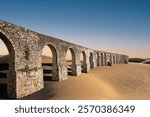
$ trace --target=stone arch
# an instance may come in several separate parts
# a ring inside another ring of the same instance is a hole
[[[118,64],[118,55],[116,55],[116,64]]]
[[[123,54],[123,65],[125,62],[125,56]]]
[[[124,56],[120,55],[120,63],[121,65],[123,61],[121,60],[123,60],[122,57]]]
[[[66,65],[67,67],[66,68],[68,71],[68,75],[76,75],[76,71],[75,60],[75,50],[72,48],[68,48],[67,52],[66,53],[66,57],[67,59],[67,54],[69,50],[71,54],[71,60],[69,61],[65,61],[67,62]]]
[[[56,48],[53,44],[49,43],[48,43],[43,47],[42,51],[46,45],[47,46],[48,46],[52,53],[52,64],[48,63],[47,63],[44,65],[42,65],[46,67],[43,67],[43,72],[44,70],[49,72],[48,73],[46,76],[46,79],[50,78],[48,79],[51,80],[55,80],[60,79],[58,77],[57,62],[57,53],[58,53]],[[50,77],[51,72],[52,74]],[[42,56],[42,53],[41,54]],[[44,73],[43,74],[44,76]]]
[[[107,64],[107,57],[106,53],[104,53],[104,57],[103,62],[105,67]]]
[[[113,57],[113,64],[116,64],[116,58],[114,54]]]
[[[96,62],[97,66],[100,66],[100,57],[98,52],[96,52]]]
[[[6,46],[8,50],[9,56],[9,60],[8,65],[9,63],[8,67],[9,65],[9,70],[7,74],[7,82],[6,80],[7,84],[7,88],[6,93],[7,91],[7,96],[11,98],[16,98],[17,96],[16,82],[17,78],[16,80],[15,64],[15,50],[12,43],[11,42],[5,35],[0,32],[0,38],[4,43]]]
[[[87,72],[85,71],[86,67],[86,55],[85,51],[81,51],[80,58],[82,54],[83,59],[82,57],[82,62],[80,59],[81,65],[81,71],[83,72]]]
[[[66,51],[71,47],[72,49],[70,50],[72,54],[72,63],[71,67],[72,75],[79,75],[81,71],[81,67],[80,65],[79,58],[81,50],[84,50],[86,54],[86,69],[87,73],[90,69],[90,65],[92,68],[96,67],[96,63],[95,59],[97,50],[95,50],[76,45],[56,38],[47,36],[30,30],[24,28],[4,21],[0,21],[0,37],[3,41],[7,48],[10,56],[11,58],[9,62],[9,67],[10,69],[8,75],[8,96],[14,98],[20,98],[41,90],[43,87],[43,74],[41,66],[41,54],[42,48],[45,44],[50,42],[50,43],[54,44],[53,46],[49,45],[51,50],[56,50],[56,57],[53,57],[55,65],[53,69],[55,69],[55,74],[53,79],[58,80],[63,80],[67,79],[66,61],[65,58]],[[120,54],[116,54],[116,63],[123,63],[125,58],[128,63],[128,56],[124,56],[124,57]],[[107,61],[109,58],[109,53],[103,51],[99,51],[103,53],[102,56],[102,63],[103,65],[107,65]],[[89,54],[91,54],[91,61],[89,64]]]
[[[119,55],[117,55],[117,62],[119,65]]]
[[[125,64],[129,63],[128,62],[128,56],[125,56]]]
[[[90,66],[90,68],[94,68],[93,63],[93,61],[94,57],[92,52],[90,52],[89,60]]]
[[[112,60],[113,58],[111,53],[110,55],[110,60],[109,60],[112,65]]]
[[[121,55],[119,55],[119,64],[121,64]]]
[[[53,57],[53,64],[56,65],[57,65],[57,51],[55,46],[51,44],[47,44],[50,49],[51,49]]]
[[[108,54],[107,65],[108,66],[112,66],[113,63],[111,62],[113,62],[112,58],[113,60],[112,55],[113,54]]]
[[[101,53],[101,66],[105,65],[104,64],[104,60],[103,53]]]

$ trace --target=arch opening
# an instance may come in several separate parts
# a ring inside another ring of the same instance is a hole
[[[15,54],[14,49],[11,43],[7,37],[1,33],[0,34],[0,48],[1,46],[0,51],[0,98],[4,99],[10,97],[11,97],[15,98],[16,94],[16,84],[14,84],[12,83],[16,82],[16,78],[14,78],[15,74],[14,76],[15,66]]]
[[[74,48],[69,48],[67,51],[66,56],[65,60],[66,58],[66,66],[68,75],[74,75],[75,63],[75,53],[73,49]]]
[[[112,65],[112,58],[113,60],[111,53],[110,55],[110,62]]]
[[[84,70],[86,67],[86,55],[84,51],[82,51],[80,55],[80,59],[81,67],[81,72],[84,72]]]
[[[104,64],[103,62],[104,62],[103,58],[104,60],[103,55],[103,53],[101,53],[101,66],[105,65]]]
[[[105,52],[104,54],[104,66],[108,65],[107,64],[107,56]]]
[[[116,58],[114,54],[113,56],[113,64],[117,63],[116,62]]]
[[[109,66],[112,66],[112,55],[110,53],[109,58],[107,61],[107,65]]]
[[[41,57],[42,61],[43,75],[44,82],[45,81],[50,81],[55,80],[57,76],[57,72],[59,71],[56,70],[57,62],[57,52],[55,48],[52,44],[48,44],[45,46],[44,47],[42,51]]]
[[[98,51],[96,54],[96,62],[97,66],[100,66],[100,57]]]
[[[90,68],[93,68],[93,54],[94,53],[90,52],[89,63],[90,61]]]

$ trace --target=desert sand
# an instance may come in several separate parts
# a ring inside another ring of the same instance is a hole
[[[68,80],[62,81],[63,82],[48,81],[44,81],[45,85],[45,88],[37,93],[34,94],[24,98],[22,99],[39,99],[60,100],[131,100],[150,99],[150,65],[146,64],[138,63],[131,63],[127,64],[122,64],[114,65],[111,67],[107,66],[101,67],[97,67],[93,69],[87,74],[83,73],[79,76],[78,77],[74,76],[69,76]]]
[[[52,80],[48,78],[44,81],[45,88],[40,91],[29,96],[22,98],[23,99],[36,99],[43,100],[41,99],[54,100],[141,100],[150,99],[150,65],[148,64],[143,64],[143,62],[139,63],[119,64],[112,65],[114,66],[109,66],[97,67],[93,69],[91,69],[89,73],[83,73],[79,76],[69,76],[67,80],[59,82],[54,81],[50,81]],[[0,99],[6,99],[6,90],[4,85],[1,85],[0,91],[2,96],[2,98],[0,95]],[[42,59],[43,63],[47,63],[47,62],[51,63],[52,59],[46,56],[42,56]],[[8,61],[8,56],[3,56],[5,57],[0,57],[0,62],[3,63],[7,63]],[[2,94],[3,91],[5,95]],[[45,68],[47,67],[46,65]]]

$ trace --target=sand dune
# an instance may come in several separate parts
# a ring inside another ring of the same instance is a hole
[[[42,55],[42,63],[52,63],[52,58],[48,56]]]
[[[79,99],[77,100],[88,99],[90,100],[113,99],[113,100],[120,99],[150,99],[150,66],[145,64],[129,63],[131,64],[124,64],[114,65],[111,67],[105,66],[107,67],[98,67],[94,69],[93,69],[87,74],[83,73],[79,76],[77,77],[73,76],[69,76],[69,79],[61,82],[47,81],[45,81],[45,88],[39,92],[24,98],[22,99],[48,99],[53,100],[61,99],[65,100],[67,99],[74,100]]]
[[[0,55],[0,63],[8,63],[9,59],[9,55]]]
[[[147,64],[150,64],[150,60],[148,59],[146,59],[146,60],[141,63]]]
[[[141,58],[129,58],[129,62],[134,62],[139,63],[150,64],[150,58],[145,58],[147,59]]]

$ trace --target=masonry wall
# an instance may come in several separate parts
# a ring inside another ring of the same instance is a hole
[[[73,55],[72,70],[71,68],[72,75],[77,76],[81,74],[81,71],[87,73],[88,73],[91,68],[95,68],[97,66],[106,66],[108,61],[113,61],[113,59],[109,57],[115,55],[115,59],[113,63],[113,64],[122,63],[128,63],[128,56],[124,55],[115,54],[91,49],[74,44],[58,39],[35,32],[10,23],[8,23],[4,21],[0,21],[0,38],[3,40],[9,51],[10,58],[9,65],[10,67],[7,80],[8,92],[8,96],[12,98],[20,98],[29,95],[38,91],[44,88],[43,77],[43,71],[41,63],[41,57],[43,48],[47,45],[52,50],[53,56],[53,64],[52,69],[53,67],[52,78],[53,80],[58,81],[66,80],[68,77],[66,59],[66,54],[69,48],[72,51]],[[83,68],[81,68],[80,56],[83,51],[85,58],[83,65]]]

